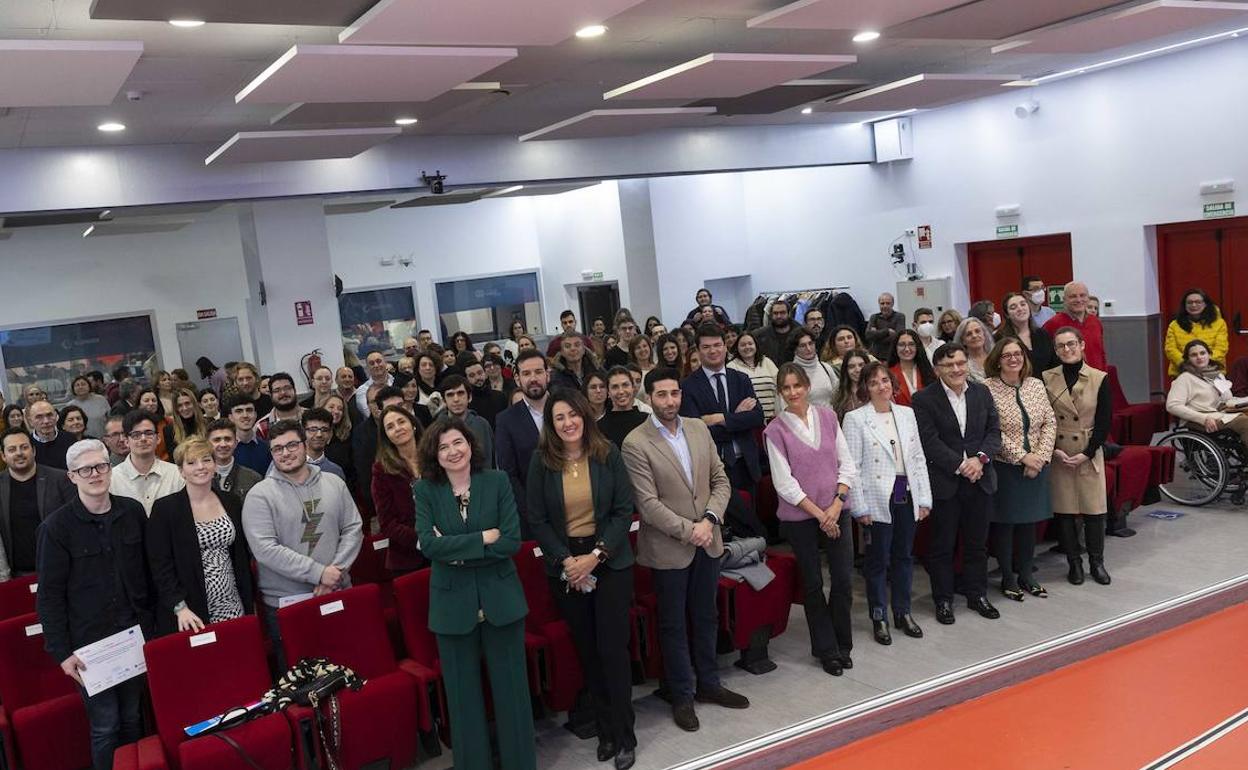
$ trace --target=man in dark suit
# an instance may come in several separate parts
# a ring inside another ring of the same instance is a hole
[[[704,324],[698,328],[696,343],[702,368],[691,373],[681,384],[682,400],[680,412],[682,416],[701,419],[709,428],[719,456],[733,488],[748,492],[753,500],[761,473],[755,431],[763,426],[763,411],[756,398],[750,378],[742,372],[725,368],[727,350],[722,330],[714,324]],[[737,515],[731,515],[728,522],[737,536],[766,537],[767,531],[751,507],[739,506]]]
[[[934,501],[931,514],[934,530],[927,563],[939,623],[953,624],[954,567],[953,558],[960,529],[963,537],[963,579],[968,606],[987,619],[998,619],[999,613],[986,598],[987,576],[986,542],[989,526],[989,508],[998,481],[990,459],[1001,449],[999,417],[989,390],[983,385],[968,381],[968,362],[964,346],[951,342],[937,349],[933,360],[939,379],[913,395],[912,400],[924,452],[928,463]]]
[[[538,443],[548,391],[549,375],[546,359],[537,350],[527,350],[520,353],[515,366],[515,378],[523,395],[520,401],[497,415],[496,420],[495,446],[498,468],[509,475],[520,516],[522,537],[527,540],[531,537],[527,521],[526,484],[530,462]]]
[[[64,471],[37,463],[33,444],[28,434],[22,428],[10,428],[0,435],[0,444],[7,470],[0,472],[0,536],[3,542],[3,554],[7,554],[11,576],[19,576],[36,572],[37,529],[50,513],[61,507],[75,496],[75,490]]]

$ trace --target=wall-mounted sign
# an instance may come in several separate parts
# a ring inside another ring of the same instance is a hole
[[[295,313],[297,325],[310,325],[314,323],[312,307],[312,304],[309,300],[295,301]]]
[[[1216,203],[1207,203],[1203,205],[1203,218],[1212,218],[1235,217],[1235,203],[1231,201]]]
[[[917,243],[919,249],[928,249],[932,248],[932,237],[930,225],[920,225],[917,229]]]
[[[197,319],[200,320],[213,319],[217,317],[217,310],[214,308],[208,308],[206,309],[201,309],[197,310]]]
[[[1018,237],[1019,231],[1019,226],[1016,224],[1010,224],[1008,225],[1000,225],[996,227],[996,235],[997,239]]]
[[[1060,311],[1064,310],[1064,286],[1051,286],[1047,288],[1048,298],[1048,303],[1051,308],[1056,311]]]

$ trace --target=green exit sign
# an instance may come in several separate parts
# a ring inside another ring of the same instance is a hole
[[[1216,218],[1231,217],[1235,216],[1235,205],[1233,201],[1228,202],[1208,203],[1203,205],[1203,214],[1204,218]]]
[[[1012,224],[1008,225],[1000,225],[996,227],[996,238],[1011,238],[1018,237],[1019,231],[1019,226],[1016,224]]]

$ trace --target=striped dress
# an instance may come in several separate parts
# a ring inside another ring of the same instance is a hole
[[[758,401],[763,410],[765,421],[769,421],[775,416],[777,396],[776,381],[778,370],[774,362],[768,356],[763,356],[758,366],[751,368],[739,359],[733,359],[726,366],[746,374],[750,378]]]

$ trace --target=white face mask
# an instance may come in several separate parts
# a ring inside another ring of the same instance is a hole
[[[995,328],[1000,326],[1001,322],[1001,317],[999,313],[995,312],[992,315],[991,320],[992,326]]]
[[[918,325],[917,330],[920,335],[924,337],[930,337],[934,336],[935,330],[935,324],[932,322],[924,322]]]
[[[1045,297],[1045,291],[1043,290],[1032,291],[1029,296],[1032,303],[1038,305],[1043,304]]]

